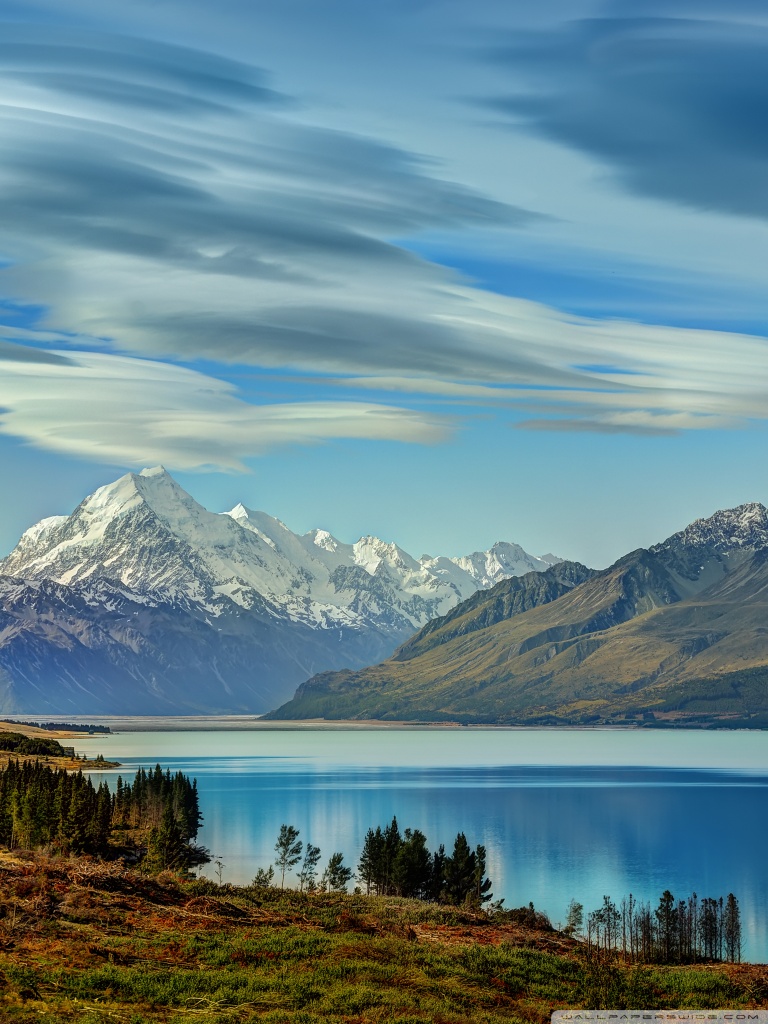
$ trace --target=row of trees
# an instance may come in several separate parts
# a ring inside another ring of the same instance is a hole
[[[201,822],[196,783],[179,772],[174,776],[158,767],[149,772],[139,768],[132,785],[118,778],[115,795],[104,780],[97,786],[85,775],[47,767],[39,762],[10,761],[0,773],[0,842],[10,848],[20,847],[30,849],[46,846],[63,853],[109,855],[114,852],[110,845],[113,829],[134,830],[139,850],[146,849],[146,864],[152,870],[183,866],[200,861],[200,853],[190,844],[196,837]]]
[[[665,890],[656,908],[652,910],[650,903],[637,900],[631,894],[616,905],[609,896],[604,896],[602,906],[588,914],[584,928],[583,907],[573,901],[569,907],[567,930],[576,933],[583,932],[589,949],[617,952],[630,961],[648,963],[691,963],[702,960],[722,960],[741,962],[741,917],[738,901],[732,893],[726,898],[699,898],[695,892],[687,899],[676,900],[670,890]]]
[[[18,719],[8,718],[1,718],[0,722],[16,725],[29,726],[44,729],[50,731],[72,732],[94,734],[111,734],[110,727],[102,725],[46,722],[27,721]]]
[[[21,756],[28,755],[40,755],[56,757],[64,757],[66,752],[59,742],[51,738],[45,737],[29,737],[20,733],[8,732],[0,732],[0,750],[14,753]]]
[[[463,832],[456,836],[452,853],[447,855],[443,844],[433,853],[428,849],[425,835],[418,829],[406,829],[402,834],[395,817],[386,828],[369,829],[366,835],[356,875],[344,864],[343,853],[337,852],[332,855],[318,882],[319,848],[309,843],[305,848],[295,827],[282,824],[275,848],[277,856],[273,866],[259,871],[253,883],[259,886],[268,886],[275,880],[275,866],[280,874],[280,886],[284,888],[286,872],[301,864],[298,874],[300,891],[318,888],[324,891],[344,891],[354,876],[368,894],[405,896],[428,900],[479,906],[492,898],[490,879],[485,878],[486,852],[482,844],[472,850]]]

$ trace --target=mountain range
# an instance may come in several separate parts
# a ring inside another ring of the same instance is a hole
[[[319,670],[363,667],[390,655],[400,642],[480,589],[524,573],[545,571],[560,561],[556,556],[532,557],[516,544],[498,542],[489,550],[458,558],[424,555],[417,560],[395,544],[367,535],[354,544],[344,544],[322,529],[299,536],[277,519],[239,505],[224,515],[204,510],[161,466],[124,476],[87,497],[71,515],[46,518],[26,531],[13,551],[0,562],[0,712],[160,714],[268,711],[288,698],[298,684]]]
[[[320,673],[300,686],[293,698],[268,718],[370,719],[540,725],[609,724],[667,724],[768,726],[768,510],[754,502],[701,519],[656,546],[631,552],[603,571],[595,571],[574,562],[562,562],[542,572],[504,581],[471,597],[420,629],[383,663],[363,670]]]

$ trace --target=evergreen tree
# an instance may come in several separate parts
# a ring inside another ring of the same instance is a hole
[[[315,886],[317,867],[320,857],[320,849],[308,842],[306,848],[304,859],[299,876],[300,886],[300,891],[306,890],[311,891]]]
[[[283,889],[286,870],[295,866],[301,858],[303,843],[298,839],[299,831],[292,826],[283,823],[280,829],[278,839],[275,845],[275,850],[277,854],[276,865],[281,872],[281,889]]]
[[[406,897],[427,898],[430,891],[432,878],[432,859],[426,844],[426,838],[422,831],[406,829],[400,848],[394,859],[392,874],[392,886],[398,894]]]
[[[490,901],[493,895],[491,891],[492,881],[485,876],[486,864],[486,848],[482,845],[478,845],[475,850],[475,857],[476,863],[474,877],[474,885],[472,895],[472,900],[480,908],[484,902]]]
[[[384,867],[384,838],[380,825],[375,831],[368,829],[359,861],[357,878],[366,885],[366,893],[370,894],[372,890],[380,894],[383,883]]]
[[[663,962],[670,963],[677,948],[677,918],[675,913],[674,898],[669,890],[665,890],[660,899],[659,905],[655,912],[658,930],[658,943],[661,957]]]
[[[741,924],[739,904],[734,895],[730,893],[727,898],[724,916],[724,942],[726,959],[732,962],[741,962]]]
[[[444,869],[444,887],[445,897],[448,902],[459,905],[463,904],[474,888],[477,864],[475,854],[471,851],[464,832],[457,834],[452,855],[446,858]]]
[[[564,930],[568,935],[578,935],[582,932],[584,921],[584,906],[573,898],[569,903],[567,911],[566,924]]]
[[[432,856],[431,877],[428,898],[436,902],[442,900],[444,896],[445,882],[445,873],[446,857],[444,845],[442,843]]]
[[[353,873],[351,868],[344,866],[343,861],[343,853],[337,851],[331,857],[322,876],[320,886],[324,891],[335,892],[345,892],[347,885],[351,879]]]

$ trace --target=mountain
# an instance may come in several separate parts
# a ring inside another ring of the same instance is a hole
[[[388,656],[403,639],[491,581],[535,568],[547,569],[556,558],[535,559],[514,544],[497,543],[490,550],[455,559],[425,556],[417,560],[395,544],[368,535],[348,546],[321,529],[299,537],[277,519],[239,504],[228,514],[211,513],[198,504],[161,466],[124,476],[87,497],[71,515],[47,518],[26,531],[13,551],[0,564],[0,711],[135,713],[243,711],[259,713],[285,700],[300,681],[320,669],[364,666]]]
[[[524,724],[667,723],[768,725],[768,510],[756,503],[713,514],[649,549],[637,549],[599,573],[565,561],[542,573],[504,582],[475,595],[421,629],[384,663],[359,671],[330,672],[317,675],[299,687],[293,699],[267,717],[393,719]]]

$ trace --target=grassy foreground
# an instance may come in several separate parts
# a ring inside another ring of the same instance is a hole
[[[385,1024],[489,1024],[497,1021],[546,1022],[552,1010],[574,1007],[711,1008],[768,1007],[768,967],[759,965],[629,968],[616,962],[588,960],[577,943],[552,931],[517,924],[514,915],[473,913],[409,900],[333,894],[306,894],[221,885],[205,880],[185,882],[166,874],[152,879],[111,864],[33,856],[23,860],[5,855],[0,861],[0,1020],[7,1024],[197,1022],[204,1024],[233,1024],[253,1020],[282,1024]]]

